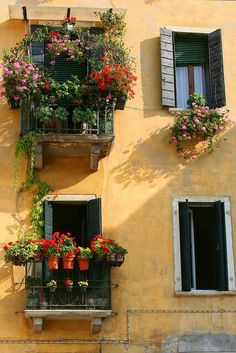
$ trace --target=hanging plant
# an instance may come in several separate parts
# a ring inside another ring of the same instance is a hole
[[[197,154],[196,145],[199,141],[203,141],[205,150],[213,151],[213,147],[220,137],[220,133],[228,127],[231,122],[228,118],[228,110],[222,109],[224,108],[210,110],[208,106],[198,105],[195,101],[199,103],[205,103],[205,96],[193,94],[188,101],[192,103],[192,107],[191,111],[183,111],[175,113],[175,122],[171,129],[172,132],[171,143],[175,144],[179,156],[188,159],[195,159]]]

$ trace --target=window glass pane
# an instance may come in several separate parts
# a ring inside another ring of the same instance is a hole
[[[177,107],[182,108],[188,107],[187,106],[187,101],[189,97],[189,92],[188,73],[188,67],[186,66],[177,66],[176,69],[176,93]]]
[[[194,66],[194,92],[200,94],[206,95],[206,89],[205,71],[203,66]]]

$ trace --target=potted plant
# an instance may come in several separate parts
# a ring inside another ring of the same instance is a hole
[[[23,265],[28,261],[32,260],[36,255],[42,248],[42,242],[39,240],[34,239],[25,237],[23,237],[14,242],[10,242],[3,247],[3,248],[5,252],[5,261],[8,262],[12,262],[14,266],[15,265]]]
[[[73,281],[69,278],[67,277],[65,280],[65,285],[68,292],[71,292],[73,288]]]
[[[78,285],[82,292],[86,292],[88,287],[88,280],[84,281],[80,281],[79,280]]]
[[[93,256],[93,253],[91,249],[87,247],[88,248],[79,247],[77,248],[76,248],[78,264],[81,271],[84,271],[89,269],[89,258],[90,260]]]
[[[54,233],[54,236],[57,240],[58,244],[60,244],[60,249],[62,257],[63,263],[63,268],[66,269],[72,269],[74,268],[75,248],[75,244],[73,240],[73,238],[70,233],[64,234],[59,234],[59,232],[55,232],[57,233]]]
[[[95,256],[95,261],[102,261],[106,259],[107,254],[109,254],[112,250],[114,246],[115,245],[113,240],[108,239],[104,238],[100,235],[96,235],[92,240],[90,244],[90,247],[93,252],[94,252]]]
[[[51,281],[46,284],[46,285],[50,290],[50,292],[55,292],[57,288],[57,282],[55,280],[51,280]]]
[[[62,244],[58,243],[56,236],[55,238],[55,232],[52,236],[52,239],[47,240],[46,238],[43,242],[44,255],[48,257],[48,266],[49,270],[58,270],[59,264],[59,259],[61,256],[61,245]]]
[[[62,26],[66,28],[68,31],[72,31],[74,28],[76,21],[76,17],[65,17],[62,22]]]
[[[110,253],[108,254],[107,255],[107,262],[111,265],[109,266],[117,267],[121,266],[123,263],[125,259],[125,255],[129,252],[127,250],[116,243],[115,244]]]

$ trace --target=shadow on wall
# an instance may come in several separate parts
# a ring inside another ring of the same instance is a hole
[[[151,117],[156,115],[158,110],[162,109],[161,101],[160,76],[160,38],[156,37],[142,41],[140,47],[141,69],[141,78],[142,88],[144,107],[143,106],[145,118]]]
[[[126,157],[125,161],[112,169],[111,172],[114,176],[116,183],[122,184],[125,189],[129,184],[133,184],[137,185],[143,182],[148,183],[150,186],[156,184],[160,179],[171,177],[178,171],[181,161],[176,159],[176,154],[175,147],[169,143],[170,137],[170,126],[168,125],[165,127],[151,132],[148,138],[144,139],[140,139],[134,144],[130,144],[128,149],[124,153]]]
[[[158,0],[144,0],[144,3],[150,5],[151,4],[152,5],[160,1]]]

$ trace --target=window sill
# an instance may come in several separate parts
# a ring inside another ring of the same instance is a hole
[[[168,110],[171,115],[175,115],[177,111],[178,112],[189,112],[193,110],[189,108],[168,108]]]
[[[175,294],[177,296],[213,296],[232,296],[236,295],[236,290],[223,291],[209,290],[193,290],[188,292],[180,291],[176,291]]]
[[[114,314],[111,310],[52,310],[54,309],[47,310],[37,309],[35,310],[25,310],[24,313],[26,317],[32,319],[33,323],[33,328],[34,332],[41,332],[43,329],[43,323],[44,319],[53,320],[91,320],[91,329],[92,333],[99,333],[101,328],[102,322],[101,320]]]

